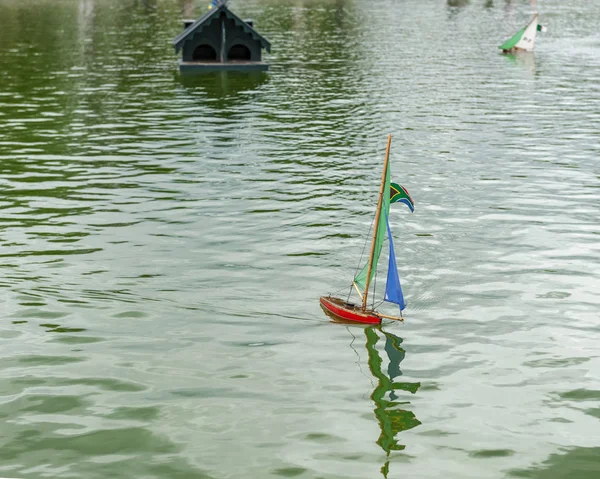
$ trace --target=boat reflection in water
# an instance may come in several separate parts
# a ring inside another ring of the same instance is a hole
[[[366,339],[366,348],[368,355],[368,366],[377,383],[370,397],[375,405],[374,412],[381,430],[381,434],[376,442],[386,454],[386,462],[380,470],[386,479],[389,471],[389,458],[391,451],[399,451],[404,450],[406,446],[398,443],[395,436],[400,432],[411,429],[421,424],[421,423],[410,410],[404,409],[410,402],[402,399],[408,393],[415,394],[420,386],[420,382],[404,382],[394,380],[403,375],[399,365],[405,359],[405,350],[400,346],[403,340],[394,334],[384,331],[379,325],[363,329]],[[381,339],[385,340],[384,350],[388,360],[387,369],[387,376],[383,370],[384,362],[377,348],[377,344]]]
[[[534,76],[536,75],[536,60],[534,52],[522,52],[518,53],[507,53],[503,55],[510,63],[518,65],[529,75]]]

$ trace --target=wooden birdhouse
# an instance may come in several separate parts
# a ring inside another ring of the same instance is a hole
[[[262,62],[262,49],[270,52],[271,44],[255,30],[251,20],[243,20],[229,10],[225,1],[218,1],[206,14],[196,21],[184,21],[184,31],[174,39],[173,43],[176,53],[182,52],[182,57],[179,64],[182,72],[229,70],[268,70],[269,64]]]

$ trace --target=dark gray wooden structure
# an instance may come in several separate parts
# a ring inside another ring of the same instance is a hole
[[[180,72],[227,70],[268,70],[268,64],[262,62],[261,54],[263,48],[270,52],[271,44],[255,30],[251,21],[241,19],[229,10],[225,2],[221,2],[196,21],[185,21],[184,26],[184,31],[174,39],[173,44],[177,53],[182,49],[182,58],[180,62]]]

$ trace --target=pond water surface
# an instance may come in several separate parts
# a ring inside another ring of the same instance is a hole
[[[183,18],[203,15],[207,3],[170,0],[0,0],[0,419],[0,476],[84,478],[495,478],[512,477],[590,479],[600,477],[600,66],[599,1],[539,0],[540,20],[549,30],[538,37],[535,54],[503,57],[496,47],[529,21],[530,1],[231,0],[230,7],[272,42],[269,73],[180,77],[171,41],[181,31]],[[413,215],[401,205],[391,211],[398,265],[408,305],[404,323],[384,324],[381,329],[333,325],[318,307],[319,295],[349,289],[372,220],[387,134],[392,134],[391,177],[409,190],[417,205]]]

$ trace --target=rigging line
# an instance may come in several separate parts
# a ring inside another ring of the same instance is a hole
[[[354,274],[352,283],[350,285],[347,299],[348,303],[353,292],[354,280],[360,270],[360,265],[362,264],[362,260],[367,245],[370,237],[370,233],[373,227],[377,211],[375,212],[372,219],[369,230],[366,236],[362,251]]]
[[[375,309],[375,301],[374,301],[376,290],[376,286],[378,273],[378,269],[376,267],[375,274],[373,284],[373,290],[372,299],[372,309]]]
[[[333,291],[333,293],[330,292],[329,295],[332,296],[338,296],[339,294],[340,298],[342,294],[345,290],[345,288],[340,288],[338,289]]]
[[[361,359],[359,354],[357,350],[354,348],[353,343],[355,342],[356,338],[356,337],[349,328],[348,326],[347,328],[348,332],[352,335],[353,338],[350,344],[351,349],[353,350],[356,355],[358,359],[356,363],[358,366],[360,371],[371,383],[372,387],[375,387],[372,376],[369,376],[364,373],[364,371],[361,366]]]
[[[347,298],[347,302],[350,302],[350,298],[352,293],[353,288],[353,284],[351,282],[351,286],[350,284],[348,295]]]
[[[374,301],[376,289],[376,284],[378,273],[378,269],[376,269],[375,272],[374,280],[373,285],[372,304],[372,308],[375,309],[382,305],[384,303],[385,299],[385,292],[384,295],[384,299],[380,301],[376,306],[375,303],[375,299]],[[388,241],[387,237],[385,237],[382,246]]]
[[[376,215],[376,210],[373,215],[373,218],[368,232],[365,241],[357,267],[354,276],[355,278],[360,269],[360,265],[362,264],[362,259],[364,255],[365,250],[370,238],[370,231],[372,230]]]
[[[378,269],[376,265],[374,280],[373,281],[373,285],[372,298],[371,296],[372,302],[372,309],[375,309],[383,303],[383,299],[376,307],[375,304],[375,297],[377,280],[378,274]],[[387,240],[387,238],[384,238],[384,244]]]
[[[355,279],[357,275],[360,270],[360,265],[362,264],[362,260],[367,245],[370,237],[370,231],[372,230],[375,219],[376,213],[376,211],[373,215],[373,217],[369,230],[365,239],[365,241],[357,267],[353,276],[353,280],[351,284],[350,285],[347,300],[348,303],[349,301],[353,291],[354,277]]]

